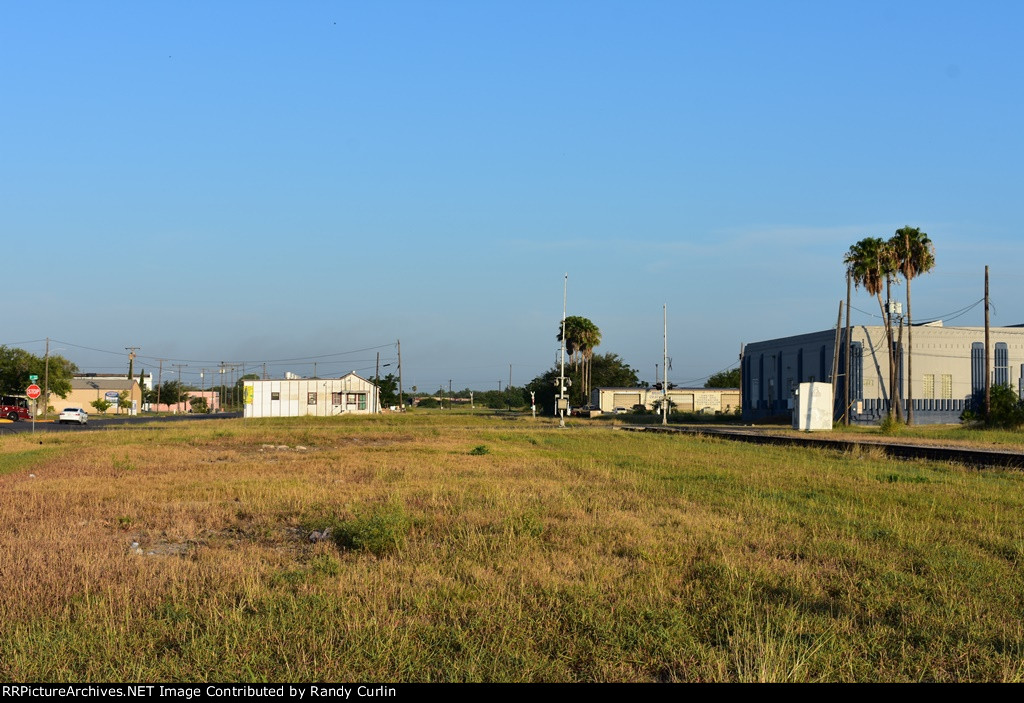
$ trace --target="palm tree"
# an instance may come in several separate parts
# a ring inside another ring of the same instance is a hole
[[[565,320],[564,334],[566,350],[569,354],[574,367],[579,366],[581,374],[580,392],[584,404],[589,396],[589,362],[593,355],[593,349],[601,343],[601,333],[598,327],[589,319],[581,316],[567,316]],[[558,341],[563,341],[563,331],[560,324],[559,332],[556,337]]]
[[[908,424],[914,424],[912,388],[913,384],[912,359],[911,280],[919,275],[930,272],[935,266],[934,246],[928,235],[917,228],[906,226],[897,230],[889,243],[895,252],[897,268],[906,281],[907,318],[908,324],[908,397],[907,420]]]
[[[852,245],[843,260],[857,289],[862,287],[870,294],[876,296],[885,326],[889,365],[889,414],[899,413],[899,393],[895,388],[896,375],[891,320],[882,301],[881,294],[884,285],[888,288],[896,269],[892,248],[888,242],[876,237],[867,237]]]

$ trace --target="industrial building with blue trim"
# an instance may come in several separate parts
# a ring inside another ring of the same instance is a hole
[[[845,329],[835,329],[752,343],[744,345],[742,361],[742,413],[745,422],[789,418],[793,405],[793,392],[800,382],[831,381],[835,377],[835,420],[843,415],[845,376],[849,373],[850,418],[853,424],[877,424],[887,414],[891,396],[885,328],[880,326],[854,326],[850,330],[850,363],[847,371]],[[973,395],[983,391],[985,384],[985,327],[946,327],[939,321],[913,327],[913,379],[905,378],[909,346],[905,329],[902,347],[894,338],[897,378],[896,387],[905,409],[909,391],[913,398],[914,419],[917,424],[957,423]],[[1010,385],[1019,395],[1024,395],[1024,326],[990,327],[992,384]]]

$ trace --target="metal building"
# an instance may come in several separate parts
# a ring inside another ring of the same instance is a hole
[[[244,416],[248,418],[312,416],[333,416],[347,414],[372,414],[380,411],[378,390],[376,385],[352,372],[340,378],[313,378],[266,380],[245,380]]]
[[[674,411],[688,413],[732,413],[739,404],[739,388],[669,388],[668,395]],[[607,387],[594,388],[591,394],[591,405],[605,413],[620,412],[631,412],[636,406],[641,405],[647,410],[653,409],[655,403],[659,402],[663,396],[662,391],[654,388],[630,387],[625,388]]]
[[[956,423],[972,396],[983,391],[985,383],[985,364],[984,327],[944,327],[940,321],[913,327],[913,378],[907,378],[908,340],[905,328],[902,347],[894,340],[897,379],[895,387],[906,409],[908,392],[912,393],[915,424]],[[749,421],[771,417],[788,418],[792,408],[793,391],[801,382],[832,381],[834,363],[836,372],[835,419],[842,417],[846,374],[845,351],[845,330],[840,330],[838,358],[835,354],[837,334],[832,330],[745,344],[742,362],[742,408],[744,420]],[[851,421],[858,424],[875,424],[887,414],[890,401],[889,365],[884,326],[852,326],[850,337],[850,401]],[[990,327],[992,384],[1008,385],[1024,395],[1024,326]],[[898,338],[898,326],[893,335]]]

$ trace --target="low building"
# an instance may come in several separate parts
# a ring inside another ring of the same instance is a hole
[[[850,369],[846,370],[844,329],[838,336],[838,355],[836,348],[837,333],[834,329],[753,343],[744,345],[742,370],[743,416],[747,422],[771,417],[788,418],[792,408],[792,393],[799,383],[836,380],[834,419],[841,418],[845,402],[845,378],[849,375],[851,421],[858,424],[875,424],[887,414],[892,394],[889,385],[889,364],[884,326],[857,326],[850,329]],[[913,398],[914,421],[920,424],[955,423],[974,395],[983,391],[985,384],[985,332],[983,327],[944,327],[940,321],[913,327],[913,378],[908,378],[908,334],[904,329],[903,346],[894,340],[896,351],[896,391],[906,409],[908,392]],[[990,327],[992,384],[1011,385],[1020,395],[1024,389],[1024,326]]]
[[[129,380],[124,377],[84,377],[76,376],[70,380],[71,391],[64,399],[50,392],[49,406],[58,414],[64,407],[80,407],[90,414],[99,414],[100,412],[92,403],[98,400],[107,400],[111,405],[104,414],[110,415],[119,414],[136,414],[142,406],[143,396],[141,387],[135,379]],[[118,399],[126,390],[131,404],[131,408],[123,409],[118,407]]]
[[[733,413],[740,405],[740,393],[738,388],[670,388],[667,395],[674,411],[689,413]],[[605,387],[594,389],[591,394],[591,404],[603,413],[630,411],[641,405],[647,410],[653,410],[663,396],[663,391],[653,388],[631,387],[621,388]]]
[[[158,403],[152,403],[148,404],[146,409],[155,412],[186,413],[192,412],[191,400],[201,398],[206,400],[209,412],[214,413],[221,411],[220,396],[219,391],[205,390],[189,390],[185,392],[189,398],[178,404]]]
[[[244,380],[244,416],[248,418],[312,416],[331,416],[347,414],[372,414],[380,411],[377,386],[353,372],[339,378],[330,379],[316,378],[265,380]]]

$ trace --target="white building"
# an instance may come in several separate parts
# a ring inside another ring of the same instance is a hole
[[[691,413],[732,413],[740,404],[740,391],[736,388],[669,388],[668,395],[672,407],[676,412]],[[593,390],[591,394],[591,404],[606,414],[618,410],[630,412],[637,406],[642,405],[647,410],[652,410],[664,395],[660,389],[636,387],[621,388],[609,387],[600,387]]]
[[[244,382],[245,393],[244,414],[246,418],[311,416],[333,416],[347,414],[370,414],[379,412],[378,389],[373,383],[352,372],[340,378],[313,378],[270,380],[248,380]]]

